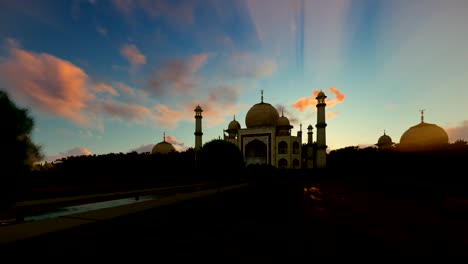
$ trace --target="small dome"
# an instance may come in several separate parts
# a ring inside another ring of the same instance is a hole
[[[322,91],[321,91],[317,94],[316,99],[319,98],[326,98],[326,96],[324,92]]]
[[[400,146],[403,147],[410,148],[417,147],[415,148],[426,147],[430,147],[443,145],[448,143],[448,135],[445,130],[438,126],[437,125],[423,122],[411,127],[401,136],[400,141]]]
[[[234,119],[234,120],[231,121],[228,126],[228,130],[237,130],[241,129],[240,123]]]
[[[275,126],[279,117],[278,111],[270,104],[262,102],[251,107],[246,116],[245,121],[247,128],[265,126]]]
[[[376,145],[380,147],[384,147],[393,145],[394,143],[392,141],[391,137],[385,134],[385,131],[384,133],[380,138],[379,136],[378,143]]]
[[[168,142],[164,141],[161,142],[155,145],[152,149],[151,154],[155,154],[158,153],[163,154],[167,154],[171,152],[176,152],[176,150],[173,145]]]
[[[287,117],[283,116],[282,116],[278,118],[277,122],[277,126],[282,126],[287,127],[285,126],[289,127],[290,125],[289,119]]]
[[[197,105],[197,107],[193,110],[197,112],[202,112],[203,111],[199,105]]]
[[[309,126],[307,128],[308,130],[312,130],[313,128],[313,127],[310,123]]]

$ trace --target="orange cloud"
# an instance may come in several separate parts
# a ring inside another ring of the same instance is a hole
[[[11,55],[0,64],[0,74],[7,85],[6,89],[16,98],[20,101],[29,105],[34,108],[54,115],[58,115],[67,119],[81,126],[91,126],[89,117],[84,112],[90,101],[94,99],[94,95],[89,90],[89,79],[86,73],[80,68],[69,62],[48,54],[42,53],[39,54],[23,50],[12,46],[9,50]]]
[[[125,57],[132,65],[133,66],[141,65],[146,63],[146,58],[139,50],[135,45],[131,44],[124,44],[123,46],[122,44],[120,51],[121,55]]]
[[[171,95],[179,95],[192,89],[195,83],[194,76],[199,69],[205,62],[207,59],[207,54],[199,54],[191,57],[186,60],[178,59],[170,60],[163,63],[162,68],[156,70],[149,79],[150,90],[158,95],[166,93],[167,91],[171,91]]]
[[[312,92],[312,96],[310,97],[306,97],[300,98],[296,101],[291,105],[302,113],[307,107],[315,107],[317,103],[316,99],[315,99],[318,94],[321,91],[317,90],[313,90]],[[331,93],[335,95],[335,98],[332,100],[325,100],[327,107],[328,108],[332,107],[339,103],[343,102],[345,98],[345,95],[339,91],[339,90],[334,87],[330,87],[329,89]]]
[[[330,87],[329,89],[331,93],[333,93],[335,95],[335,99],[334,99],[330,101],[326,101],[327,107],[332,107],[339,103],[343,102],[346,96],[337,89],[333,87]]]
[[[106,92],[114,96],[118,96],[119,95],[118,93],[113,87],[103,83],[101,83],[94,87],[94,89],[98,92]]]

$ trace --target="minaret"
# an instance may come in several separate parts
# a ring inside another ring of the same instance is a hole
[[[325,105],[326,107],[325,99],[327,96],[321,90],[316,97],[317,103],[316,108],[317,106],[317,122],[316,126],[317,130],[317,143],[316,164],[317,168],[326,168],[326,147],[327,149],[326,140],[326,134],[325,129],[327,125],[325,121]]]
[[[306,128],[308,129],[307,135],[308,133],[308,138],[307,143],[308,145],[312,145],[313,143],[313,130],[312,132],[313,128],[312,125],[310,125]]]
[[[301,145],[302,143],[302,124],[300,124],[300,128],[298,132],[297,131],[297,136],[300,140]]]
[[[309,169],[314,167],[314,158],[313,139],[313,126],[309,124],[309,125],[307,128],[308,132],[307,133],[308,137],[307,142],[307,148],[306,163],[306,168],[310,168]]]
[[[195,149],[196,151],[200,149],[202,146],[202,134],[203,136],[202,129],[202,114],[201,114],[203,111],[199,105],[197,105],[197,106],[194,111],[195,111],[195,133],[194,131],[195,139]]]

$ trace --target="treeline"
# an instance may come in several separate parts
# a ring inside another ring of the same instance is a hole
[[[34,186],[69,185],[100,184],[107,183],[119,184],[136,183],[149,180],[162,182],[191,179],[202,176],[196,173],[195,152],[191,149],[186,151],[170,153],[166,155],[133,152],[127,153],[114,153],[98,155],[92,155],[72,156],[60,159],[51,163],[46,162],[41,164],[36,164],[33,169],[30,176],[29,182]]]
[[[443,195],[454,195],[468,197],[468,146],[465,141],[458,141],[440,148],[422,151],[400,151],[396,148],[382,149],[370,147],[364,148],[348,147],[332,151],[328,154],[328,167],[329,175],[337,180],[364,185],[391,193],[398,193],[406,195],[418,195],[437,198]]]

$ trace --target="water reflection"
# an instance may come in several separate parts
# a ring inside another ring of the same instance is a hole
[[[44,213],[39,214],[30,216],[25,216],[23,221],[32,221],[64,216],[79,213],[95,210],[107,208],[135,203],[151,200],[157,199],[158,197],[154,195],[149,195],[147,196],[138,196],[131,198],[127,198],[100,202],[84,204],[59,208],[55,210]]]

